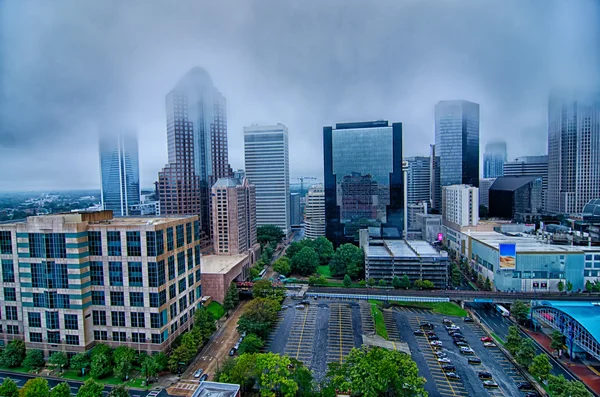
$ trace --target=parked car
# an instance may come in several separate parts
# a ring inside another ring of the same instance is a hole
[[[289,305],[282,305],[281,307],[282,309],[286,309],[290,307]]]
[[[421,323],[420,326],[421,329],[428,329],[430,330],[434,328],[434,325],[431,323]]]
[[[454,323],[450,320],[445,318],[442,321],[442,322],[445,326],[449,326],[453,324]]]
[[[467,347],[469,346],[467,342],[461,341],[456,341],[454,342],[456,346],[463,347]]]
[[[447,357],[447,354],[441,351],[438,351],[434,352],[434,355],[439,358],[443,357]]]
[[[247,333],[246,331],[242,332],[241,337],[241,338],[245,338],[247,334]]]
[[[478,377],[481,379],[492,379],[492,374],[488,372],[484,371],[480,371],[479,373],[478,371]]]
[[[490,337],[486,336],[487,337],[482,337],[481,340],[483,342],[491,342],[494,340]]]
[[[454,342],[463,341],[461,342],[466,342],[466,339],[462,336],[454,336],[453,339]]]
[[[445,371],[452,372],[456,370],[456,369],[455,365],[449,364],[444,364],[446,365],[442,365],[442,370]]]
[[[477,357],[469,357],[468,359],[468,363],[474,365],[481,364],[481,359],[480,359]]]
[[[303,300],[299,303],[305,305],[310,305],[310,301],[306,299],[304,300]]]
[[[236,350],[239,349],[240,343],[239,342],[235,344],[233,348],[234,349]]]
[[[433,336],[437,334],[433,331],[427,331],[424,333],[428,336]]]
[[[428,339],[431,341],[439,340],[439,337],[435,335],[431,335],[433,336],[429,336]]]
[[[469,317],[466,317],[462,320],[465,322],[474,322],[473,318]]]
[[[449,335],[453,337],[456,336],[461,336],[461,337],[463,336],[461,332],[459,331],[451,331],[453,332],[449,332]]]
[[[457,326],[453,324],[449,326],[446,326],[446,330],[449,331],[453,331],[460,330],[460,327]]]
[[[465,355],[470,355],[474,354],[474,350],[469,347],[461,347],[460,350],[461,353]]]
[[[518,383],[517,384],[517,388],[520,390],[533,390],[533,386],[528,382],[520,382]]]
[[[414,333],[413,334],[416,336],[424,336],[424,332],[421,330],[416,330],[412,332]]]
[[[203,369],[199,369],[194,373],[194,377],[197,378],[199,378],[202,374],[203,373]]]
[[[432,346],[442,346],[442,342],[438,340],[434,340],[436,341],[431,341],[430,344]]]
[[[484,387],[489,388],[498,388],[499,386],[497,382],[493,380],[486,380],[482,382]]]
[[[229,356],[234,356],[236,352],[237,349],[233,348],[229,351]]]
[[[496,347],[496,344],[495,344],[491,342],[486,342],[482,345],[484,345],[484,347],[488,348],[492,348]]]
[[[451,363],[451,360],[449,358],[445,357],[441,358],[439,358],[436,360],[440,363],[449,363],[447,364]]]
[[[301,310],[305,309],[305,306],[300,304],[298,305],[296,305],[295,308]]]
[[[459,375],[454,372],[448,372],[444,375],[446,375],[446,379],[447,378],[450,380],[459,380],[461,379]]]
[[[200,377],[199,381],[202,382],[207,380],[208,378],[208,374],[204,374]]]

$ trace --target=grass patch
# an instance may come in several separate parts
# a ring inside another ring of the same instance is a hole
[[[215,301],[213,301],[207,306],[206,310],[212,315],[215,320],[218,320],[225,315],[225,310],[221,304]]]
[[[417,308],[423,309],[427,309],[431,310],[435,313],[450,316],[465,317],[469,314],[464,309],[457,305],[451,302],[407,302],[395,301],[389,303],[392,305]]]
[[[387,340],[388,336],[387,330],[384,322],[383,313],[376,304],[372,304],[371,307],[372,314],[375,326],[376,333],[380,336]]]
[[[318,266],[317,271],[317,273],[327,278],[331,278],[332,277],[329,266],[327,265],[323,265],[325,266]]]
[[[22,367],[0,367],[1,370],[5,370],[11,372],[23,373],[27,374],[30,373],[31,369],[30,368]]]
[[[494,340],[504,346],[505,344],[505,343],[499,336],[492,332],[491,335]]]
[[[124,382],[119,378],[112,376],[101,379],[98,379],[98,381],[106,385],[110,385],[114,386],[124,384],[129,387],[148,390],[154,386],[152,384],[144,386],[142,386],[142,382],[145,380],[137,376],[138,374],[135,370],[130,376],[130,380]],[[78,372],[71,370],[66,370],[61,377],[65,379],[74,381],[83,382],[91,378],[91,376],[88,371],[85,376],[79,376]]]

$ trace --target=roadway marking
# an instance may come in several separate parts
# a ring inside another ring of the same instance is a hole
[[[305,309],[305,314],[304,319],[300,333],[300,339],[299,339],[297,351],[296,356],[295,358],[298,359],[300,354],[300,346],[301,346],[305,328],[306,322],[308,315],[308,309],[309,308]]]
[[[343,350],[342,331],[342,326],[341,309],[341,305],[339,305],[338,308],[339,331],[339,345],[340,355],[340,364],[342,364]]]

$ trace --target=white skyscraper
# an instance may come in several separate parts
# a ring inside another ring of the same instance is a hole
[[[290,208],[288,134],[287,126],[280,124],[267,126],[254,126],[244,127],[244,153],[246,177],[256,186],[256,216],[257,226],[272,224],[280,227],[286,235],[290,233]]]
[[[323,185],[319,184],[310,187],[307,197],[306,205],[305,238],[314,239],[321,236],[325,236],[325,195]]]
[[[443,216],[444,220],[451,222],[459,226],[477,226],[479,218],[479,188],[467,185],[452,185],[444,187],[442,191],[443,211]]]

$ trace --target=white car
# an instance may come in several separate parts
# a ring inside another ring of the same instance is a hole
[[[474,354],[474,350],[468,347],[461,347],[460,352],[463,354]]]
[[[440,351],[433,352],[435,353],[433,354],[439,358],[447,357],[447,354],[441,351]]]
[[[199,369],[194,373],[194,377],[197,378],[199,378],[202,374],[203,373],[203,369]]]
[[[491,342],[486,342],[482,345],[484,345],[484,347],[488,348],[492,348],[496,347],[496,344],[495,344]]]
[[[305,306],[300,304],[298,305],[296,305],[295,308],[298,309],[302,310],[305,309]]]
[[[432,346],[442,346],[442,342],[438,340],[434,341],[431,341],[430,344]]]
[[[439,358],[436,360],[440,363],[451,363],[451,360],[449,358],[445,357],[443,358]]]

